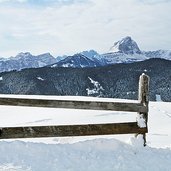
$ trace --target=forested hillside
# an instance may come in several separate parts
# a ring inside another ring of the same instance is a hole
[[[116,64],[108,66],[99,67],[93,68],[57,68],[45,67],[39,68],[25,69],[20,71],[16,71],[6,72],[0,74],[0,94],[30,94],[53,95],[68,95],[91,96],[111,97],[120,98],[137,99],[138,81],[140,75],[144,72],[150,76],[150,100],[156,100],[156,95],[160,95],[163,101],[171,101],[171,61],[163,59],[150,59],[145,61],[127,64]]]

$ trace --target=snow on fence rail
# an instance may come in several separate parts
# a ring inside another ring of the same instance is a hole
[[[82,125],[74,125],[52,126],[38,126],[16,127],[4,127],[0,129],[0,139],[21,138],[25,138],[48,137],[52,137],[75,136],[79,136],[98,135],[121,134],[126,134],[135,133],[136,135],[143,134],[144,144],[146,146],[146,137],[145,135],[148,131],[147,125],[148,115],[148,108],[149,98],[148,100],[149,92],[149,78],[146,74],[141,74],[139,81],[139,95],[137,103],[133,103],[111,102],[89,101],[56,100],[38,99],[34,99],[12,98],[0,98],[0,105],[21,106],[39,107],[60,108],[81,109],[102,110],[123,111],[134,112],[138,112],[137,122],[119,123],[92,124]]]

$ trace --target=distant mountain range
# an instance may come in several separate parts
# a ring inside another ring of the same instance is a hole
[[[8,58],[0,58],[0,72],[15,70],[20,70],[26,68],[37,68],[45,66],[56,62],[57,60],[49,53],[42,54],[37,56],[34,56],[28,52],[24,53],[19,53],[17,56]]]
[[[103,54],[99,54],[99,53],[93,50],[88,51],[84,51],[80,53],[78,53],[72,56],[61,56],[55,58],[49,53],[47,53],[36,56],[33,55],[28,52],[24,53],[19,53],[16,57],[4,58],[0,58],[0,72],[15,70],[20,70],[26,68],[37,68],[47,66],[51,66],[52,68],[57,67],[70,67],[74,68],[95,67],[109,65],[119,63],[129,63],[141,61],[152,58],[161,58],[169,60],[171,60],[171,50],[144,51],[140,50],[140,49],[137,44],[131,37],[127,36],[121,40],[114,43],[114,44],[109,50],[109,52]]]
[[[15,71],[0,73],[0,94],[26,94],[49,95],[67,95],[90,96],[109,97],[114,98],[137,99],[138,95],[138,81],[139,77],[143,72],[147,73],[150,77],[150,100],[156,100],[156,98],[161,97],[161,100],[166,101],[171,101],[171,60],[167,60],[163,59],[154,58],[143,61],[134,63],[129,63],[115,64],[106,66],[98,67],[83,68],[61,67],[48,67],[36,68],[24,69],[20,71]]]
[[[78,68],[89,67],[102,66],[119,63],[129,63],[141,61],[146,60],[152,58],[161,58],[169,60],[171,60],[171,51],[167,50],[147,51],[141,51],[137,44],[132,38],[128,36],[119,41],[114,43],[114,45],[110,48],[108,53],[102,54],[101,55],[97,53],[97,52],[93,50],[87,51],[71,56],[67,57],[64,59],[58,62],[54,65],[52,65],[52,67],[56,66],[57,67],[74,67],[72,68],[80,67]],[[85,60],[87,61],[86,63],[85,65]],[[90,63],[90,65],[86,64]]]

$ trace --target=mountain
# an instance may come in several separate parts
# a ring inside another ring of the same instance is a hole
[[[66,67],[79,68],[90,67],[94,67],[101,66],[101,64],[96,58],[96,61],[87,57],[84,55],[80,53],[76,54],[72,56],[69,56],[62,60],[56,63],[51,65],[51,67]]]
[[[103,57],[95,51],[94,50],[90,50],[88,51],[83,51],[72,56],[66,56],[68,57],[64,56],[63,58],[59,58],[62,59],[57,62],[57,63],[50,65],[52,67],[66,67],[64,68],[68,67],[77,68],[94,67],[103,66],[107,64]]]
[[[68,55],[65,55],[61,56],[57,56],[56,58],[56,62],[58,62],[66,58],[67,56]]]
[[[17,56],[8,58],[0,58],[0,72],[15,70],[20,70],[26,68],[37,68],[46,66],[57,67],[68,67],[79,68],[92,67],[103,66],[120,63],[130,63],[142,61],[153,58],[161,58],[169,60],[171,60],[171,51],[167,50],[145,51],[143,51],[139,48],[137,43],[129,36],[126,37],[114,43],[112,47],[109,50],[109,52],[102,54],[100,54],[94,50],[84,51],[76,54],[72,56],[59,56],[55,58],[49,53],[47,53],[35,56],[29,53],[30,52],[23,53],[23,52],[18,54]]]
[[[130,54],[130,55],[119,52],[115,52],[113,53],[108,53],[102,54],[102,57],[106,64],[106,65],[120,63],[129,63],[141,61],[149,59],[148,57],[142,54]]]
[[[118,63],[131,63],[135,62],[142,61],[152,58],[162,58],[166,59],[171,60],[171,51],[166,50],[148,51],[141,51],[136,42],[129,36],[128,36],[124,38],[114,43],[114,44],[109,50],[109,52],[101,55],[99,54],[95,51],[94,50],[84,51],[78,54],[71,56],[69,56],[55,64],[52,66],[59,67],[75,67],[73,68],[80,67],[78,68],[85,67],[90,67],[103,66]],[[86,59],[84,58],[87,57]],[[84,61],[89,61],[87,62]]]
[[[171,60],[171,50],[159,50],[155,51],[149,51],[145,52],[144,50],[143,54],[149,58],[161,58],[169,60]]]
[[[98,53],[94,50],[90,50],[88,51],[84,51],[80,53],[82,54],[95,62],[101,65],[102,66],[107,65],[107,63],[105,59],[104,60],[103,56]]]
[[[106,61],[107,64],[122,63],[128,63],[142,61],[148,59],[148,57],[147,57],[143,54],[142,53],[137,44],[131,37],[127,36],[121,40],[114,43],[114,45],[110,48],[108,53],[102,54],[102,56]]]
[[[134,40],[133,41],[131,37],[128,36],[119,41],[115,42],[113,46],[110,48],[110,52],[113,53],[117,52],[126,54],[130,55],[135,54],[141,54],[141,52],[136,42]]]
[[[127,36],[121,40],[114,43],[114,45],[110,48],[108,53],[102,54],[102,58],[106,61],[106,64],[123,63],[129,63],[141,61],[152,58],[161,58],[171,60],[171,51],[167,50],[148,51],[141,51],[137,44],[131,37]]]
[[[166,101],[171,101],[171,61],[163,59],[154,58],[143,61],[134,63],[121,64],[117,64],[106,66],[99,67],[81,68],[48,67],[26,69],[19,71],[15,71],[0,73],[0,94],[27,94],[50,95],[68,95],[91,96],[95,96],[115,98],[137,99],[138,93],[138,81],[139,77],[143,72],[147,73],[150,77],[150,100],[156,100],[156,98],[161,97],[161,100]]]
[[[37,56],[34,56],[28,52],[25,53],[21,52],[23,53],[19,53],[17,56],[8,58],[1,58],[0,61],[0,72],[15,70],[20,70],[26,68],[36,68],[45,66],[56,62],[56,59],[49,53],[42,54]]]
[[[93,50],[85,51],[80,52],[81,54],[91,59],[95,58],[100,55],[96,52],[96,51],[92,49]]]

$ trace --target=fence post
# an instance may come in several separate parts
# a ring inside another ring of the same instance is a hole
[[[139,102],[147,108],[147,112],[142,112],[138,113],[137,120],[138,126],[142,128],[142,127],[146,127],[148,129],[147,125],[148,119],[148,113],[149,97],[149,80],[150,80],[149,76],[143,73],[140,77],[139,80],[139,87],[138,98]],[[145,133],[143,134],[144,146],[146,146],[146,135]]]

